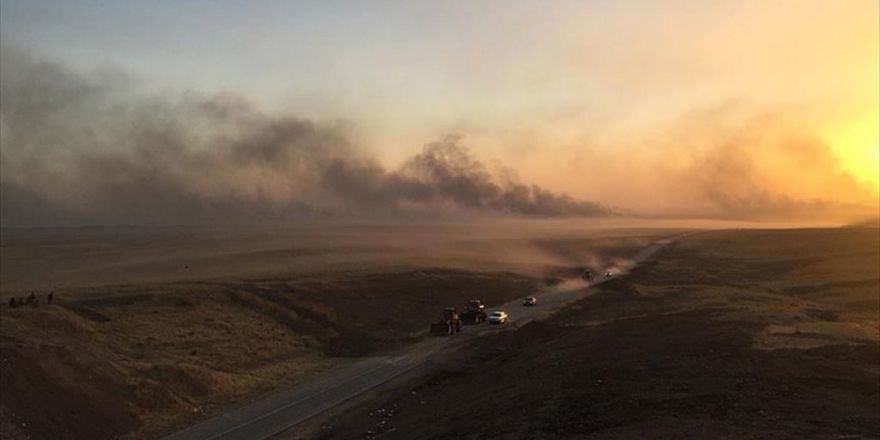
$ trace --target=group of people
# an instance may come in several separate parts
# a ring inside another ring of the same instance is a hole
[[[15,308],[21,306],[36,306],[39,302],[36,295],[33,291],[26,297],[18,298],[14,297],[10,298],[9,303],[9,308]],[[54,300],[54,291],[50,291],[47,295],[47,304],[51,304]]]

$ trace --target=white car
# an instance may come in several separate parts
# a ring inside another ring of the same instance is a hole
[[[508,320],[508,313],[501,311],[493,311],[489,316],[487,321],[491,324],[505,324]]]
[[[523,306],[536,306],[537,304],[537,298],[535,297],[526,297],[523,301]]]

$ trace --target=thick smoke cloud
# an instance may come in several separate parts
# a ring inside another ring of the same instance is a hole
[[[773,220],[821,222],[846,222],[878,215],[878,197],[869,182],[859,180],[849,172],[816,130],[824,115],[823,108],[758,108],[742,103],[729,103],[718,107],[693,110],[662,127],[632,134],[630,138],[613,140],[579,148],[577,154],[546,160],[538,168],[554,170],[572,184],[572,190],[624,206],[642,214],[665,218],[693,218],[739,220]],[[575,178],[590,169],[590,179],[580,182]]]
[[[324,183],[338,194],[349,197],[351,203],[386,204],[401,201],[429,206],[446,205],[451,208],[461,207],[494,212],[523,214],[533,216],[592,216],[608,214],[611,210],[596,203],[578,201],[566,195],[558,195],[535,185],[527,185],[509,177],[502,180],[490,173],[485,165],[471,157],[459,144],[459,136],[449,136],[428,144],[422,152],[411,158],[396,171],[387,173],[375,164],[336,160],[326,170]],[[513,174],[506,171],[505,176]]]
[[[848,219],[862,217],[876,211],[876,199],[869,185],[842,171],[838,160],[831,152],[830,147],[807,128],[788,120],[784,114],[775,112],[749,113],[742,115],[718,114],[723,113],[737,113],[732,110],[721,110],[695,115],[693,121],[680,127],[675,139],[685,140],[690,151],[689,162],[686,166],[670,171],[670,185],[678,185],[672,191],[684,194],[695,201],[690,204],[710,216],[731,219]],[[686,156],[685,152],[671,148],[670,152]],[[731,119],[721,127],[718,120]],[[695,125],[714,128],[700,130]]]
[[[870,211],[870,207],[833,199],[819,198],[817,193],[811,198],[794,197],[782,189],[780,184],[766,175],[749,145],[761,145],[757,142],[751,144],[744,141],[727,141],[699,155],[691,165],[680,172],[683,178],[678,180],[692,182],[692,190],[696,198],[704,202],[707,212],[729,219],[776,219],[799,218],[851,218],[861,216]],[[800,173],[822,183],[828,190],[835,189],[851,194],[865,193],[871,191],[848,175],[834,170],[832,165],[837,162],[825,145],[814,141],[801,140],[789,144],[765,146],[759,154],[766,158],[781,154],[786,156],[786,163],[798,166],[792,170],[783,168],[772,177],[796,182],[800,178],[789,174]],[[820,168],[819,172],[810,168]]]
[[[298,117],[265,114],[241,98],[229,94],[207,97],[187,95],[172,99],[137,92],[136,84],[116,72],[80,75],[56,64],[41,61],[15,48],[2,47],[0,94],[0,218],[4,225],[132,224],[174,224],[283,221],[328,216],[374,216],[441,215],[447,213],[535,216],[591,216],[611,213],[609,209],[594,203],[578,201],[491,171],[469,155],[453,135],[430,144],[398,169],[387,170],[353,143],[342,127],[322,125]]]
[[[173,96],[143,92],[136,82],[117,72],[102,71],[85,75],[4,45],[0,49],[0,221],[4,225],[181,224],[277,222],[318,218],[425,218],[473,216],[582,217],[626,213],[601,204],[580,200],[520,181],[512,171],[488,167],[469,154],[458,136],[442,136],[394,169],[385,168],[344,126],[324,124],[285,114],[268,114],[235,94]],[[585,160],[536,157],[542,168],[567,173],[567,186],[644,215],[733,219],[851,219],[877,215],[877,201],[872,189],[841,170],[829,149],[798,120],[788,121],[781,113],[745,111],[729,106],[683,115],[682,122],[651,138],[630,141],[637,149],[613,144],[594,149],[579,148]]]

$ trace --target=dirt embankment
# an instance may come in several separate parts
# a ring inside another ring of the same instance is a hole
[[[354,356],[370,354],[414,338],[445,305],[464,305],[470,297],[479,297],[491,304],[533,293],[535,280],[508,273],[479,273],[435,269],[380,274],[158,285],[107,288],[78,301],[61,297],[51,306],[45,305],[12,309],[3,305],[0,347],[3,435],[12,438],[50,438],[89,439],[154,437],[174,427],[180,427],[231,403],[300,381]]]
[[[875,438],[880,429],[880,235],[876,229],[782,231],[734,231],[702,234],[683,240],[625,278],[604,284],[594,295],[562,311],[548,321],[529,324],[519,330],[477,341],[473,354],[456,367],[365,408],[358,409],[326,424],[323,439],[484,438],[526,439],[565,438]]]

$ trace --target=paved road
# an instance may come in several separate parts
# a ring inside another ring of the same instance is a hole
[[[523,307],[519,299],[491,309],[508,311],[511,322],[505,326],[494,326],[486,324],[474,326],[463,326],[461,334],[451,337],[426,339],[407,348],[404,352],[394,355],[366,358],[344,368],[330,371],[317,379],[228,412],[169,436],[164,440],[250,440],[263,439],[286,430],[369,390],[384,384],[436,358],[440,351],[453,350],[468,339],[520,326],[590,294],[588,287],[607,281],[598,273],[592,284],[577,279],[563,283],[553,289],[538,295],[538,305],[534,307]],[[612,268],[616,276],[622,275],[672,241],[668,239],[656,242],[638,253],[626,264]]]

